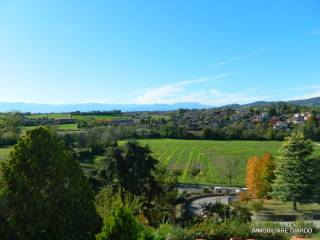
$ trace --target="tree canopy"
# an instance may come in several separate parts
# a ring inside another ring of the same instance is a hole
[[[46,128],[41,127],[30,131],[28,131],[25,137],[21,138],[11,154],[10,161],[1,165],[2,179],[1,177],[2,197],[4,199],[6,212],[6,220],[9,226],[16,234],[16,239],[30,240],[45,239],[78,239],[93,239],[94,235],[99,227],[99,220],[94,206],[93,197],[87,180],[83,174],[78,163],[72,159],[69,153],[56,135]]]
[[[301,133],[297,133],[294,135],[286,139],[280,150],[280,156],[277,162],[275,173],[276,179],[273,188],[273,194],[276,198],[287,201],[292,200],[294,209],[297,209],[296,202],[303,203],[319,202],[320,200],[319,196],[320,168],[320,159],[312,157],[313,149],[313,145],[310,140],[306,140]]]

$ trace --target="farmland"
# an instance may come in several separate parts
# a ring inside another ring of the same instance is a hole
[[[229,185],[227,177],[220,173],[225,172],[226,163],[230,160],[235,160],[237,164],[237,168],[236,177],[232,180],[232,184],[239,186],[244,186],[245,182],[246,166],[246,162],[249,157],[255,155],[261,155],[266,152],[270,152],[275,156],[277,156],[281,142],[277,141],[225,141],[203,140],[185,140],[163,139],[147,139],[138,141],[143,145],[148,145],[153,153],[153,156],[160,161],[171,170],[177,170],[181,172],[179,179],[179,182],[186,183],[195,183],[210,184]],[[0,161],[7,159],[12,148],[0,148]],[[195,177],[192,176],[192,170],[196,168],[201,170],[199,174]],[[320,155],[320,146],[317,142],[315,145],[315,154]],[[72,123],[67,126],[72,126]]]
[[[86,121],[87,120],[118,120],[127,119],[130,117],[126,116],[118,116],[106,114],[98,115],[93,114],[91,115],[85,115],[66,113],[50,113],[46,114],[32,114],[27,117],[32,119],[45,118],[59,119],[68,118],[72,118],[74,119]]]
[[[32,114],[27,117],[30,118],[34,118],[32,119],[43,118],[53,118],[58,119],[67,118],[71,118],[71,114],[69,113],[50,113],[46,114],[44,113],[41,113],[37,114]]]
[[[199,140],[184,140],[162,139],[151,140],[149,139],[140,141],[142,145],[148,145],[153,152],[153,156],[159,160],[170,169],[180,170],[181,174],[179,181],[183,183],[196,183],[219,184],[223,185],[228,184],[228,179],[220,172],[224,172],[225,162],[229,160],[233,160],[237,161],[238,170],[237,175],[232,184],[243,186],[245,184],[246,162],[249,157],[255,155],[261,155],[266,152],[271,152],[275,157],[278,153],[281,142],[275,141],[221,141]],[[191,172],[193,168],[198,168],[202,170],[196,177],[192,177]],[[315,154],[320,154],[320,146],[315,144]]]
[[[106,115],[72,115],[72,118],[74,118],[78,120],[84,120],[82,121],[93,120],[107,121],[120,120],[124,120],[129,118],[126,116],[122,116]]]

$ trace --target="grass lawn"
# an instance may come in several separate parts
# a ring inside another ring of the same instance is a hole
[[[315,234],[312,238],[312,240],[320,240],[320,230],[319,232]]]
[[[228,185],[228,178],[222,174],[225,170],[225,162],[231,159],[238,161],[238,173],[232,184],[243,186],[245,185],[246,162],[249,157],[255,155],[261,155],[266,152],[270,152],[275,156],[277,155],[281,142],[273,141],[222,141],[200,140],[184,140],[162,139],[148,139],[139,141],[144,145],[148,145],[152,151],[155,158],[159,160],[170,169],[182,170],[182,174],[179,181],[183,183],[204,183]],[[195,178],[190,175],[193,168],[199,168],[203,171]],[[320,155],[320,145],[315,145],[316,154]]]
[[[283,202],[278,200],[272,199],[268,200],[264,200],[263,203],[263,209],[258,213],[273,214],[294,214],[309,213],[313,213],[320,214],[320,204],[297,204],[298,211],[294,211],[292,208],[292,202]],[[249,202],[248,207],[251,208]]]
[[[55,125],[52,127],[56,127],[58,130],[63,131],[75,131],[79,130],[77,124],[78,123],[74,123],[72,124],[65,124]]]
[[[172,118],[168,115],[163,115],[157,114],[153,114],[152,116],[151,114],[151,119],[159,120],[162,119],[169,120]]]
[[[77,123],[73,123],[71,124],[65,124],[55,125],[51,125],[49,126],[59,131],[75,131],[79,130],[77,126]],[[29,126],[27,127],[22,127],[21,129],[21,133],[23,136],[26,132],[27,131],[40,127],[41,126]]]
[[[0,148],[0,162],[8,159],[11,151],[12,151],[13,147],[6,147],[4,148]]]
[[[30,118],[54,118],[58,119],[63,118],[71,118],[71,114],[69,113],[50,113],[46,114],[33,114],[27,117]]]
[[[72,115],[73,118],[80,120],[91,120],[89,119],[96,120],[103,120],[107,121],[118,120],[122,120],[129,119],[129,117],[125,116],[121,116],[105,115]]]

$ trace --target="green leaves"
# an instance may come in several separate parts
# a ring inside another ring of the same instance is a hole
[[[26,136],[20,139],[11,155],[9,162],[2,167],[3,176],[4,196],[7,200],[7,220],[10,226],[17,234],[17,239],[29,240],[44,239],[90,239],[94,236],[96,229],[99,225],[99,220],[94,207],[92,194],[86,179],[83,174],[78,163],[73,160],[58,137],[46,128],[41,127],[28,132]]]
[[[319,159],[311,158],[310,157],[313,152],[313,146],[311,141],[305,139],[303,135],[298,133],[286,139],[280,150],[280,157],[277,163],[275,172],[276,178],[273,188],[274,188],[273,194],[276,198],[287,201],[288,200],[293,200],[295,206],[295,202],[305,203],[316,202],[320,201],[319,197],[317,197],[319,189],[320,175]]]

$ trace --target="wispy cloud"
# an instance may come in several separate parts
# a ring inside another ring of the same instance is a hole
[[[310,85],[306,86],[303,86],[299,88],[293,88],[289,90],[292,92],[299,92],[299,94],[295,94],[288,100],[306,99],[311,98],[320,97],[320,85]]]
[[[190,101],[199,95],[192,93],[194,92],[187,91],[187,86],[221,79],[225,78],[230,75],[227,73],[223,73],[214,76],[210,76],[201,78],[178,82],[179,83],[165,85],[154,88],[145,89],[135,94],[139,95],[134,100],[134,102],[139,103],[147,104],[158,103],[172,103],[184,101]]]
[[[209,88],[203,88],[195,85],[210,81],[222,79],[231,75],[228,73],[223,73],[223,74],[207,77],[185,81],[183,81],[173,84],[169,84],[153,88],[146,89],[140,92],[141,93],[136,93],[136,98],[132,102],[141,104],[145,104],[164,103],[169,104],[181,102],[196,102],[213,106],[219,106],[229,104],[238,103],[240,104],[247,103],[259,100],[264,100],[267,98],[263,96],[256,96],[254,93],[257,91],[253,89],[248,89],[235,92],[226,91],[215,89]]]
[[[260,101],[268,98],[265,96],[256,96],[252,94],[253,91],[251,90],[235,92],[226,92],[215,89],[211,89],[209,90],[210,94],[209,96],[210,98],[209,102],[210,100],[211,105],[215,105],[220,106],[218,105],[235,104],[243,104],[252,102],[256,101]]]
[[[225,60],[223,60],[212,65],[210,66],[214,68],[217,67],[232,63],[241,60],[246,59],[252,57],[256,55],[258,55],[266,51],[268,49],[264,48],[261,48],[257,50],[256,51],[247,53],[242,55],[233,57]]]

